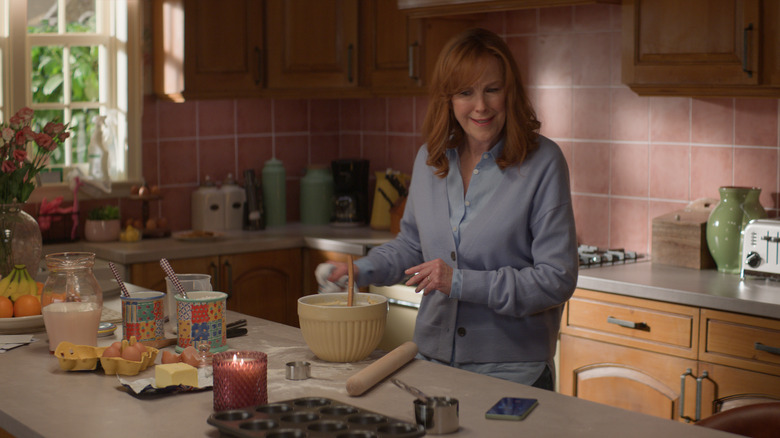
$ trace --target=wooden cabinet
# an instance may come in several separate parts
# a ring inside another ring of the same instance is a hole
[[[420,94],[429,81],[434,66],[440,52],[451,37],[464,30],[476,25],[476,18],[470,14],[454,17],[440,17],[418,18],[410,17],[397,8],[397,0],[372,0],[361,2],[361,83],[375,95]]]
[[[216,2],[209,0],[155,0],[153,13],[154,25],[154,91],[158,96],[176,101],[192,98],[259,95],[263,88],[263,25],[263,0],[233,0],[226,2]]]
[[[298,327],[297,308],[297,300],[302,294],[302,273],[300,248],[292,249],[184,259],[172,259],[168,261],[176,272],[207,273],[211,275],[214,289],[228,293],[227,308],[232,310],[269,320]],[[130,265],[130,282],[139,286],[161,291],[165,290],[165,275],[157,262]]]
[[[560,391],[565,394],[668,419],[694,421],[708,416],[722,408],[758,399],[780,398],[780,321],[578,289],[567,304],[562,323],[560,363]]]
[[[272,89],[286,89],[351,88],[358,86],[358,0],[267,0],[268,73],[268,87]]]
[[[154,24],[154,91],[160,97],[175,101],[190,99],[260,97],[336,98],[424,94],[426,80],[442,47],[452,35],[477,23],[472,16],[444,17],[419,19],[410,18],[397,8],[396,0],[240,0],[226,2],[204,0],[155,0],[153,12]]]
[[[777,27],[779,22],[776,2],[759,0],[693,0],[682,2],[675,0],[659,0],[653,1],[625,0],[622,7],[623,25],[622,73],[624,82],[640,95],[780,95],[780,84],[778,77]]]

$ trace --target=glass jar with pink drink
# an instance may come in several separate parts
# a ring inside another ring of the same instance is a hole
[[[87,252],[66,252],[46,255],[45,260],[49,273],[43,288],[41,299],[43,318],[49,340],[49,348],[52,353],[62,341],[66,341],[78,345],[86,345],[97,346],[97,335],[103,304],[102,291],[93,272],[95,254]]]

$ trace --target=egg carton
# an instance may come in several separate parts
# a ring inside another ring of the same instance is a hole
[[[78,345],[63,341],[58,344],[54,354],[57,358],[61,369],[67,371],[75,371],[96,370],[99,363],[107,375],[122,375],[133,376],[153,365],[159,350],[146,345],[146,352],[142,354],[140,361],[132,361],[117,357],[101,357],[107,347],[98,347],[82,345]],[[127,340],[122,340],[123,345],[127,344]]]
[[[425,430],[423,426],[392,418],[332,399],[317,397],[303,397],[249,408],[216,412],[209,416],[207,423],[218,428],[223,436],[246,438],[270,438],[279,437],[302,438],[334,438],[338,437],[363,438],[411,438],[425,436]]]

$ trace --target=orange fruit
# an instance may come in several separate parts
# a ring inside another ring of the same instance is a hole
[[[36,296],[32,295],[21,295],[14,303],[14,316],[17,317],[32,316],[41,314],[41,304],[39,300]]]
[[[7,318],[13,316],[14,310],[13,304],[10,299],[4,296],[0,296],[0,318]]]

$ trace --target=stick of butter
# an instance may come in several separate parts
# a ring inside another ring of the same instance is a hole
[[[155,386],[159,388],[178,385],[185,385],[194,387],[198,387],[198,377],[196,368],[186,363],[172,363],[168,364],[155,365]]]

